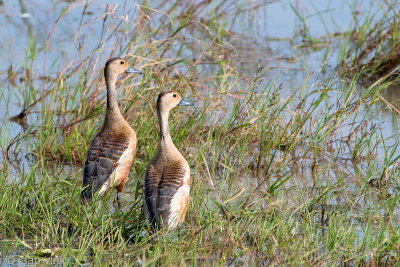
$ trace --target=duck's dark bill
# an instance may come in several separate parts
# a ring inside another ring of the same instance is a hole
[[[194,106],[194,104],[192,102],[182,99],[181,100],[178,104],[178,106]]]
[[[131,73],[138,74],[142,74],[142,71],[135,69],[131,67],[129,67],[128,70],[125,71],[125,73]]]

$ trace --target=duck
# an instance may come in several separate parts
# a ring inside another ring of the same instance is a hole
[[[169,131],[168,120],[170,110],[178,106],[193,106],[193,103],[182,98],[178,92],[174,91],[164,91],[158,95],[157,102],[157,113],[160,130],[158,146],[155,154],[148,164],[146,170],[143,182],[143,202],[145,217],[147,222],[151,227],[152,231],[158,230],[162,228],[169,230],[174,229],[178,224],[183,222],[188,208],[191,183],[189,164],[174,144]]]
[[[122,58],[110,58],[106,63],[104,69],[104,74],[107,92],[107,103],[104,121],[101,129],[91,141],[87,154],[83,171],[83,188],[81,192],[81,203],[85,204],[91,201],[96,192],[102,197],[110,188],[114,188],[118,191],[116,199],[119,207],[121,207],[119,194],[123,189],[128,179],[128,175],[135,155],[137,142],[136,134],[130,125],[124,118],[121,113],[116,98],[116,81],[118,76],[124,73],[142,74],[142,72],[130,67],[126,59]]]

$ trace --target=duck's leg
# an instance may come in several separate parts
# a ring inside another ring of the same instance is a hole
[[[121,207],[120,197],[117,190],[116,202],[117,201],[118,208],[120,211]]]

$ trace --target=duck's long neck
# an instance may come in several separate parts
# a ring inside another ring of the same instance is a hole
[[[115,91],[116,79],[117,77],[114,75],[109,75],[105,74],[107,91],[107,104],[105,120],[104,125],[106,127],[111,127],[115,126],[122,120],[124,120],[119,108],[118,105],[116,98],[116,89]]]
[[[173,145],[171,137],[169,132],[168,121],[169,112],[167,111],[160,111],[159,109],[157,110],[159,123],[160,129],[160,144]]]

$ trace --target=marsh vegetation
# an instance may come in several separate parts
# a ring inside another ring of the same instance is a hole
[[[392,265],[400,259],[398,144],[398,98],[397,87],[399,33],[398,24],[399,1],[328,1],[323,4],[265,0],[244,1],[146,1],[100,4],[96,1],[54,2],[49,6],[28,1],[0,6],[3,17],[0,22],[9,25],[0,47],[3,51],[0,87],[1,128],[0,133],[0,245],[0,257],[30,258],[61,257],[69,264],[168,265],[182,264],[239,265],[297,264],[310,265],[339,264],[358,265],[381,264]],[[133,67],[143,70],[142,77],[123,76],[117,81],[119,108],[138,136],[137,152],[123,196],[123,209],[117,210],[110,193],[103,201],[94,201],[86,208],[79,204],[82,168],[89,142],[101,126],[105,107],[105,87],[102,69],[105,61],[112,56],[124,56]],[[163,90],[176,90],[195,103],[195,107],[174,111],[170,117],[170,131],[176,145],[188,161],[192,172],[191,202],[185,221],[177,231],[149,236],[141,205],[143,174],[158,142],[158,126],[155,105],[156,96]],[[43,22],[39,12],[48,13],[45,30],[35,31]]]

